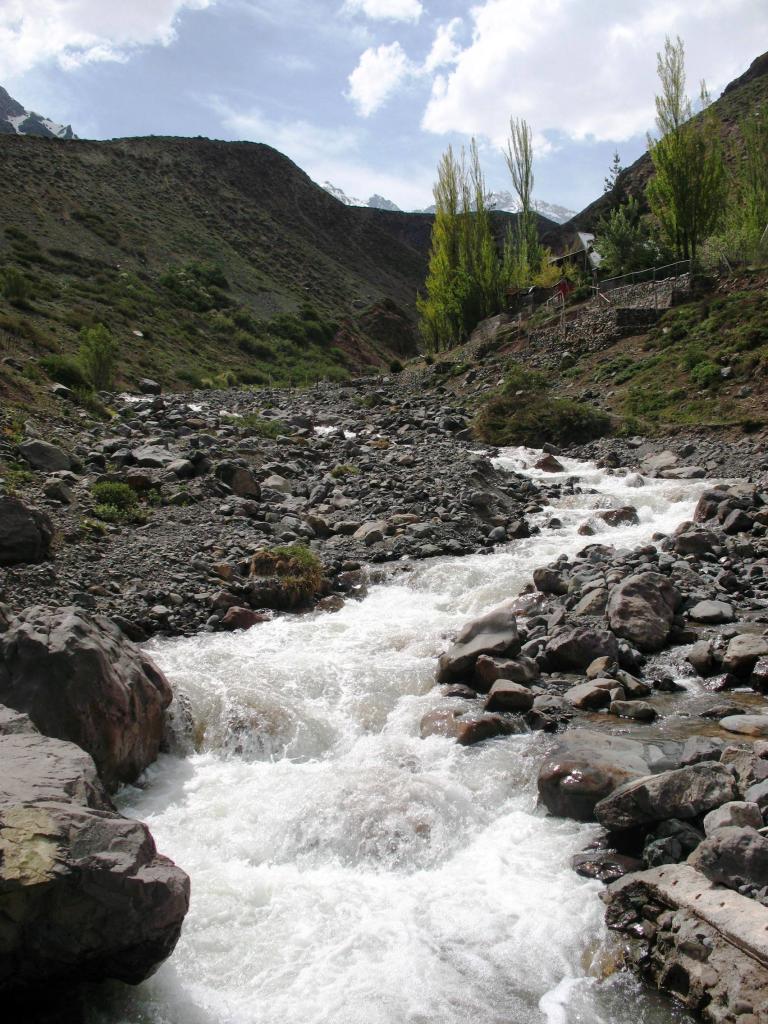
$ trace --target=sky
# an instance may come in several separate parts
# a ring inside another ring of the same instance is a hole
[[[25,106],[62,123],[71,123],[79,137],[97,139],[138,135],[203,136],[264,142],[284,152],[318,182],[329,180],[352,196],[384,195],[408,211],[429,205],[438,159],[449,143],[458,149],[476,136],[489,189],[511,188],[503,153],[511,116],[526,118],[533,130],[535,147],[535,198],[579,210],[599,195],[615,149],[625,166],[641,155],[653,125],[657,54],[667,35],[684,39],[690,93],[695,96],[704,77],[714,97],[768,47],[768,0],[479,0],[474,4],[445,0],[0,0],[0,83]]]

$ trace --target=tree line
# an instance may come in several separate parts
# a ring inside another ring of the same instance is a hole
[[[621,274],[679,260],[719,262],[751,258],[768,247],[768,105],[744,117],[738,126],[743,148],[739,158],[727,163],[722,128],[702,81],[697,114],[687,93],[684,46],[679,36],[674,42],[668,38],[656,61],[660,87],[656,100],[656,136],[647,138],[653,173],[645,188],[645,203],[635,196],[620,201],[598,224],[595,245],[604,273]],[[450,146],[439,162],[434,190],[435,212],[425,290],[417,299],[422,337],[429,352],[461,344],[479,321],[506,308],[510,291],[537,285],[552,286],[562,275],[579,276],[575,268],[553,266],[550,252],[541,245],[533,199],[534,181],[532,131],[526,120],[512,118],[504,154],[520,209],[501,246],[496,244],[488,202],[488,194],[475,140],[458,157]],[[614,199],[622,197],[622,168],[616,152],[604,188]]]

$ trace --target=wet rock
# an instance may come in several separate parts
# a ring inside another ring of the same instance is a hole
[[[93,756],[105,785],[113,789],[121,782],[131,782],[157,757],[163,733],[163,712],[173,698],[169,683],[148,656],[133,645],[112,622],[100,616],[91,618],[75,606],[54,610],[32,606],[10,622],[0,637],[0,702],[28,715],[39,730],[47,735],[74,742]]]
[[[526,686],[506,679],[498,679],[492,686],[485,704],[486,711],[510,711],[515,712],[528,710],[533,706],[534,696]]]
[[[722,750],[722,742],[705,736],[693,736],[686,739],[680,758],[680,766],[687,766],[707,761],[719,761]]]
[[[608,706],[611,700],[611,691],[617,686],[614,679],[597,679],[571,687],[565,692],[564,697],[572,706],[585,710],[596,710]]]
[[[732,673],[740,677],[747,677],[751,674],[759,659],[768,655],[768,637],[749,634],[740,634],[731,639],[724,655],[722,665],[723,671]]]
[[[668,578],[658,573],[646,572],[629,577],[617,585],[611,590],[607,608],[607,616],[610,627],[615,634],[628,640],[643,652],[655,652],[663,647],[670,633],[675,612],[681,600],[680,594]]]
[[[453,646],[439,658],[437,682],[446,682],[461,681],[472,674],[477,659],[482,655],[506,655],[511,656],[519,653],[521,643],[512,602],[506,602],[477,619],[465,625],[460,632]]]
[[[541,567],[534,570],[533,575],[533,581],[536,589],[542,593],[548,594],[563,595],[568,592],[568,584],[566,579],[557,571],[551,568],[545,567]]]
[[[721,727],[729,732],[752,737],[768,737],[768,714],[760,715],[743,714],[743,715],[732,716],[725,717],[720,720]]]
[[[702,640],[696,642],[686,655],[686,659],[692,666],[699,676],[706,678],[716,674],[720,671],[720,663],[715,656],[713,645],[711,641],[707,640]]]
[[[618,508],[597,513],[597,517],[602,520],[610,527],[617,527],[621,525],[636,525],[640,522],[637,510],[632,506],[625,506]]]
[[[496,680],[503,679],[528,686],[535,682],[540,676],[540,671],[538,665],[533,659],[521,654],[514,659],[507,659],[493,658],[482,654],[475,663],[473,682],[474,687],[481,692],[487,692]]]
[[[688,858],[688,863],[710,880],[732,889],[739,889],[744,886],[761,888],[768,884],[768,840],[751,827],[741,827],[725,826],[717,829],[700,844]]]
[[[0,566],[6,566],[40,562],[49,556],[54,532],[50,518],[46,513],[25,504],[17,498],[8,496],[0,496]]]
[[[613,700],[610,704],[609,711],[618,717],[639,721],[649,722],[655,720],[658,714],[655,708],[646,702],[639,700],[632,700],[628,701],[620,700]]]
[[[221,627],[226,630],[246,630],[255,625],[269,620],[270,616],[264,613],[257,612],[247,607],[230,606],[225,613],[221,621]]]
[[[534,468],[545,472],[554,473],[564,472],[565,468],[559,460],[550,454],[546,454],[535,462]]]
[[[585,670],[596,658],[607,657],[617,662],[619,654],[617,641],[614,635],[604,630],[598,630],[586,626],[582,626],[556,634],[548,643],[546,649],[547,659],[554,670]]]
[[[625,738],[588,730],[575,730],[564,735],[540,768],[537,783],[540,802],[554,815],[584,821],[593,821],[595,806],[612,792],[630,780],[648,775],[649,767],[642,744]]]
[[[697,603],[688,612],[689,618],[694,621],[706,624],[719,624],[732,622],[735,616],[733,606],[727,602],[716,600],[705,600]]]
[[[718,763],[705,762],[631,781],[617,789],[595,807],[595,815],[600,824],[612,831],[619,831],[672,818],[691,819],[738,797],[734,776],[726,767]]]
[[[643,861],[637,858],[621,854],[611,850],[594,850],[576,854],[572,857],[571,864],[574,871],[580,876],[595,879],[607,885],[630,873],[643,869]]]

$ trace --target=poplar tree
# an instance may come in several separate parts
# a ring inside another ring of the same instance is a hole
[[[693,120],[691,103],[687,96],[683,43],[679,36],[674,44],[667,36],[663,53],[657,54],[657,68],[662,90],[656,98],[656,122],[659,133],[658,140],[649,139],[649,149],[655,172],[645,189],[651,210],[657,219],[664,237],[680,258],[695,259],[700,243],[715,227],[722,213],[726,195],[725,169],[718,122],[709,108],[709,99],[703,82],[701,92],[703,112]]]
[[[437,182],[434,187],[435,211],[431,237],[431,248],[425,285],[426,295],[417,297],[417,306],[420,317],[420,328],[429,352],[452,346],[462,340],[465,327],[464,309],[468,286],[463,239],[465,174],[450,145],[439,161]]]
[[[465,327],[468,332],[481,320],[497,312],[500,307],[501,297],[499,260],[489,213],[485,179],[480,163],[478,148],[474,137],[470,146],[468,165],[463,180],[463,264],[469,287],[465,308]]]
[[[768,231],[768,105],[764,105],[761,109],[748,116],[740,125],[745,147],[745,154],[740,176],[739,187],[737,191],[738,203],[745,225],[745,234],[749,244],[755,247],[761,243],[766,246],[766,231]]]
[[[532,136],[530,127],[524,119],[510,118],[510,135],[505,153],[505,159],[511,176],[513,188],[518,198],[519,208],[514,228],[508,232],[505,247],[504,266],[507,283],[517,287],[524,287],[539,270],[542,255],[538,239],[536,215],[532,205],[533,186],[534,182]]]

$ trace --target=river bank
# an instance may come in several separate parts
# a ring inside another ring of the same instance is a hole
[[[602,986],[595,981],[613,960],[596,894],[618,861],[609,851],[581,853],[582,880],[571,871],[571,859],[600,837],[598,826],[538,812],[537,776],[554,743],[548,730],[600,728],[658,747],[654,771],[679,764],[685,739],[700,735],[724,739],[717,719],[738,710],[763,711],[763,698],[738,691],[750,679],[717,680],[732,637],[765,635],[765,454],[757,444],[733,449],[733,461],[759,484],[713,493],[709,450],[679,437],[668,443],[600,442],[590,466],[560,453],[478,451],[468,439],[465,411],[442,398],[408,398],[382,384],[370,408],[343,404],[344,388],[281,396],[277,411],[292,433],[266,439],[236,418],[268,414],[225,392],[203,412],[184,399],[125,403],[123,448],[93,436],[88,451],[69,446],[78,470],[37,471],[20,485],[27,501],[55,482],[70,487],[74,501],[48,506],[64,525],[55,561],[5,570],[4,590],[10,618],[30,602],[71,603],[87,618],[105,610],[127,634],[143,640],[174,689],[174,757],[165,755],[117,799],[121,812],[146,822],[160,849],[191,875],[193,897],[179,947],[167,965],[135,991],[113,986],[85,990],[83,1015],[88,1021],[298,1022],[317,1004],[318,1020],[444,1021],[577,1020],[579,1015],[666,1024],[677,1012],[621,973]],[[680,592],[659,654],[646,654],[619,636],[616,668],[604,665],[595,705],[578,707],[567,692],[584,684],[585,665],[548,663],[548,644],[577,620],[604,631],[609,596],[623,578],[639,571],[663,573]],[[466,621],[523,592],[517,634],[534,671],[512,685],[528,690],[528,711],[484,707],[483,687],[434,686],[435,662]],[[239,568],[264,543],[305,543],[327,566],[328,585],[314,596],[316,611],[298,616],[244,600],[255,593]],[[140,474],[161,491],[162,504],[147,504],[147,526],[110,528],[97,540],[67,531],[91,508],[89,494],[99,477]],[[197,452],[207,436],[205,471],[182,479],[177,456]],[[231,608],[254,612],[253,629],[229,631],[224,619]],[[489,722],[470,729],[479,744],[456,744],[455,722]],[[689,614],[701,602],[730,605],[707,622]],[[703,643],[700,677],[682,656],[696,639]],[[628,997],[641,1016],[620,1016]],[[177,493],[196,495],[191,504],[172,504]],[[163,464],[138,466],[142,444],[147,458]],[[251,497],[232,494],[233,481]]]

